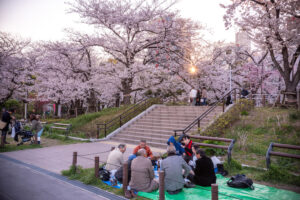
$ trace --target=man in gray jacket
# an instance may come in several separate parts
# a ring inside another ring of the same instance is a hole
[[[151,160],[145,157],[146,153],[145,149],[139,149],[137,153],[137,157],[132,161],[131,168],[131,179],[129,185],[130,186],[132,190],[147,192],[151,192],[154,190],[158,189],[158,184],[159,183],[154,180],[154,171],[153,169]]]
[[[168,157],[162,161],[160,166],[160,170],[165,172],[165,178],[164,180],[165,184],[165,188],[169,194],[175,194],[180,193],[185,184],[183,177],[187,177],[189,173],[194,174],[194,173],[191,168],[184,160],[181,156],[176,155],[176,150],[173,146],[169,146],[167,151],[168,155]],[[184,174],[182,173],[184,168]]]

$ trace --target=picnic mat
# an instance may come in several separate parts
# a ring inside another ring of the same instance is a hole
[[[219,189],[219,200],[232,200],[236,199],[249,200],[267,200],[271,199],[278,200],[300,200],[300,194],[293,192],[263,185],[258,184],[254,184],[255,189],[251,190],[250,188],[244,189],[232,188],[228,186],[226,182],[229,179],[219,174],[217,174],[217,182]],[[205,187],[197,186],[194,188],[184,188],[183,191],[175,195],[170,195],[165,191],[165,200],[206,200],[211,199],[211,187]],[[158,189],[157,191],[149,193],[142,192],[138,192],[138,195],[144,197],[155,200],[159,200],[159,194]]]

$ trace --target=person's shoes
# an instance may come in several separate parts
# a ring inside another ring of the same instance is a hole
[[[132,197],[131,191],[127,190],[125,192],[125,198],[129,199],[133,198]]]
[[[116,186],[117,185],[117,181],[118,180],[114,179],[110,181],[111,185],[112,186]]]
[[[184,187],[187,188],[195,188],[196,187],[195,184],[188,182],[186,183],[185,183]]]
[[[168,191],[167,189],[167,191],[170,195],[174,195],[179,193],[183,190],[181,189],[180,189],[173,191]]]
[[[137,196],[133,190],[130,190],[131,194],[133,198],[136,198]]]

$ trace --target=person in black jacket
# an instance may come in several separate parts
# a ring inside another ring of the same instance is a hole
[[[216,183],[216,175],[215,175],[213,163],[211,159],[205,155],[205,153],[202,149],[198,149],[196,153],[196,157],[198,158],[196,161],[196,166],[195,171],[194,169],[195,174],[192,178],[192,182],[198,185],[203,186],[212,186],[210,185]]]
[[[6,140],[6,136],[9,128],[9,124],[10,124],[12,119],[14,119],[13,115],[12,117],[11,115],[16,111],[13,109],[9,109],[9,110],[4,112],[2,116],[2,121],[6,123],[6,126],[2,129],[1,140],[1,147],[4,147],[4,144],[9,144]]]

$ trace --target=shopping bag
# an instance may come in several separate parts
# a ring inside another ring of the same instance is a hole
[[[14,138],[15,136],[15,127],[12,127],[11,138]]]

